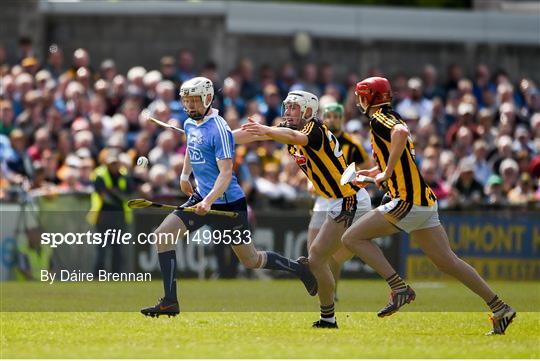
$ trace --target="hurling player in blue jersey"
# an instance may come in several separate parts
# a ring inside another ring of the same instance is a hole
[[[212,82],[205,77],[196,77],[183,83],[180,90],[181,99],[186,112],[189,116],[184,125],[188,145],[181,177],[181,190],[191,196],[182,207],[194,207],[196,213],[190,213],[177,210],[168,215],[155,232],[158,236],[157,250],[164,286],[165,295],[158,304],[141,310],[144,315],[156,317],[163,314],[171,316],[180,313],[176,290],[176,255],[174,242],[166,237],[159,238],[159,234],[183,234],[188,230],[193,233],[204,225],[209,225],[215,231],[221,232],[219,239],[239,240],[238,244],[230,243],[235,253],[246,268],[260,268],[285,271],[289,272],[300,278],[310,295],[317,294],[317,283],[307,264],[307,259],[292,260],[270,251],[258,251],[252,242],[248,223],[246,198],[233,171],[234,143],[232,132],[225,120],[211,106],[214,94]],[[240,216],[233,218],[220,216],[206,215],[210,209],[217,210],[238,212]],[[192,172],[197,186],[195,191],[189,181]]]

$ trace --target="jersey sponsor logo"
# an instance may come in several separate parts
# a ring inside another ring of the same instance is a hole
[[[195,130],[189,133],[188,138],[188,149],[190,158],[192,164],[204,164],[205,160],[204,156],[202,152],[198,147],[204,143],[204,139],[202,134],[199,130]]]
[[[203,164],[205,163],[205,159],[201,151],[202,150],[200,150],[196,148],[188,147],[189,154],[190,158],[192,164]]]
[[[301,166],[305,166],[307,162],[306,158],[305,156],[294,153],[291,153],[291,155],[294,159],[297,164],[297,165]]]

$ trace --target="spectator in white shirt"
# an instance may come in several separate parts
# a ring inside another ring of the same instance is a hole
[[[405,114],[411,112],[410,108],[413,108],[416,113],[420,118],[427,117],[431,115],[432,107],[433,106],[432,101],[428,99],[423,96],[423,87],[421,78],[410,78],[407,84],[410,92],[410,96],[399,102],[396,109],[398,113]]]

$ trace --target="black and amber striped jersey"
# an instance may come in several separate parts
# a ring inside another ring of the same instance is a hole
[[[343,131],[339,136],[336,137],[340,146],[346,161],[347,165],[354,162],[358,165],[363,163],[369,160],[369,157],[363,145],[359,142],[351,135]]]
[[[391,196],[419,206],[430,206],[435,203],[436,198],[429,186],[425,182],[418,169],[415,159],[414,146],[411,138],[409,137],[405,148],[395,167],[392,175],[388,180],[388,186]],[[381,171],[385,169],[390,155],[391,130],[395,125],[400,124],[406,125],[398,113],[394,112],[389,106],[382,106],[370,117],[371,139],[374,157],[378,166]]]
[[[342,198],[349,197],[356,194],[357,188],[350,184],[340,185],[341,176],[347,167],[347,163],[338,142],[336,138],[327,128],[327,127],[317,120],[310,120],[301,131],[308,136],[308,144],[304,146],[296,145],[288,145],[289,154],[294,158],[296,162],[312,183],[315,189],[317,194],[325,198]]]

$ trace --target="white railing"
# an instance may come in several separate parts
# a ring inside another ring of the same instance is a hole
[[[353,38],[361,40],[389,40],[507,44],[540,45],[540,15],[535,12],[526,14],[520,13],[489,11],[425,9],[420,8],[322,5],[314,5],[303,3],[286,3],[231,1],[141,1],[135,0],[110,2],[41,0],[39,8],[43,14],[133,15],[150,16],[154,15],[177,16],[223,16],[225,20],[225,30],[230,33],[244,34],[289,35],[303,31],[319,37],[340,38]]]

